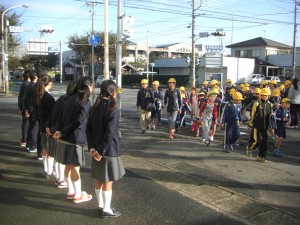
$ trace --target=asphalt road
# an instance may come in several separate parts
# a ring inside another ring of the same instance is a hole
[[[201,138],[196,138],[189,129],[183,131],[172,141],[167,140],[167,127],[166,122],[156,130],[149,132],[145,135],[140,135],[138,116],[135,107],[137,89],[124,89],[122,96],[122,117],[121,122],[123,158],[128,174],[119,182],[114,185],[113,206],[122,212],[122,217],[105,223],[119,224],[237,224],[300,224],[300,178],[299,129],[288,129],[288,138],[284,143],[282,149],[283,157],[277,158],[269,153],[268,163],[262,164],[253,159],[245,158],[245,146],[248,137],[246,126],[242,127],[243,134],[231,155],[221,152],[222,132],[218,132],[212,145],[207,148],[201,144]],[[36,214],[30,211],[44,210],[38,213],[50,218],[63,221],[67,224],[81,224],[85,220],[87,224],[102,223],[95,214],[96,200],[78,206],[64,200],[64,192],[53,187],[52,183],[41,178],[41,163],[35,160],[33,156],[18,147],[18,142],[20,135],[20,119],[16,111],[16,99],[12,97],[0,97],[1,110],[0,115],[0,134],[2,146],[0,146],[1,160],[0,164],[1,172],[1,179],[0,186],[5,192],[1,193],[1,209],[5,207],[1,215],[12,215],[12,208],[8,209],[10,205],[8,199],[14,199],[14,205],[21,206],[27,216],[32,219],[29,224],[34,224],[38,221]],[[83,188],[89,192],[93,192],[93,182],[89,177],[89,165],[82,170],[84,183]],[[65,93],[66,84],[55,84],[52,93],[55,97]],[[13,189],[24,194],[15,197]],[[39,206],[27,205],[28,199]],[[18,182],[17,188],[14,183],[16,179],[25,183]],[[67,208],[62,215],[57,211]],[[10,224],[28,224],[26,223],[6,223]],[[95,93],[100,93],[97,87]],[[270,141],[270,150],[273,141]]]
[[[186,196],[180,194],[176,191],[168,189],[149,178],[140,175],[130,169],[126,168],[126,176],[114,185],[112,206],[117,209],[122,213],[121,217],[114,219],[102,220],[97,214],[95,210],[97,204],[93,189],[93,181],[90,177],[90,162],[88,159],[87,166],[81,169],[83,190],[93,194],[93,200],[89,202],[76,205],[65,198],[66,189],[59,189],[54,186],[54,181],[46,179],[42,177],[42,162],[37,160],[34,153],[29,153],[19,146],[20,134],[20,116],[17,111],[16,97],[10,97],[0,96],[0,103],[1,107],[0,116],[0,153],[1,157],[0,164],[0,225],[7,225],[22,224],[39,225],[69,224],[71,225],[114,224],[146,225],[173,224],[244,224],[242,222],[203,205]],[[54,93],[58,94],[59,90],[54,90]]]

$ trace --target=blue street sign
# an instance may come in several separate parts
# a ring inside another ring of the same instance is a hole
[[[95,46],[99,44],[101,40],[99,36],[94,34],[95,35],[91,35],[88,40],[91,45]]]

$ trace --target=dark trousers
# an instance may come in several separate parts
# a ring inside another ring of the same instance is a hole
[[[28,135],[26,148],[27,147],[34,149],[37,148],[37,156],[40,157],[41,155],[42,150],[41,141],[40,131],[38,119],[37,121],[36,118],[35,118],[31,116],[29,118],[29,124]]]
[[[227,145],[231,145],[235,143],[238,139],[240,136],[240,126],[235,123],[233,124],[229,124],[225,123],[225,144]]]
[[[262,129],[252,128],[248,143],[248,149],[253,149],[258,148],[259,150],[259,157],[265,158],[267,154],[268,146],[268,129]]]
[[[289,125],[294,126],[298,126],[300,115],[300,104],[291,104],[290,108],[291,118],[291,124]]]
[[[176,128],[181,127],[186,127],[186,118],[185,120],[186,116],[186,111],[182,110],[180,116],[179,114],[177,118],[178,124],[176,121]]]
[[[25,117],[25,112],[22,112],[22,135],[21,142],[27,142],[28,133],[29,125],[29,118],[27,117]]]

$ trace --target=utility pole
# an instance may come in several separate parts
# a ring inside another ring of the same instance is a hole
[[[92,35],[94,35],[94,12],[95,2],[94,0],[91,4],[92,8]],[[92,45],[92,79],[94,82],[94,75],[95,77],[94,70],[94,45]]]
[[[109,50],[108,33],[108,0],[105,0],[104,3],[104,79],[109,79]]]
[[[192,71],[191,86],[194,87],[195,87],[195,9],[196,11],[195,6],[195,0],[192,0]]]
[[[123,34],[122,23],[123,16],[122,13],[122,0],[118,0],[118,8],[117,27],[117,33],[116,52],[116,78],[118,90],[117,101],[117,106],[119,110],[120,116],[121,119],[121,93],[120,93],[122,90],[122,75],[121,71],[122,61],[122,32]]]
[[[292,67],[292,77],[295,78],[296,72],[296,52],[297,54],[296,49],[296,41],[297,25],[297,9],[298,1],[296,0],[295,1],[294,18],[294,28],[293,45],[293,50]]]

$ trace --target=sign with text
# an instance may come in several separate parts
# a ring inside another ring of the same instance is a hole
[[[9,26],[9,32],[12,33],[19,33],[24,32],[24,28],[20,26]]]
[[[208,68],[221,68],[222,66],[222,54],[206,54],[205,57],[205,66]]]

